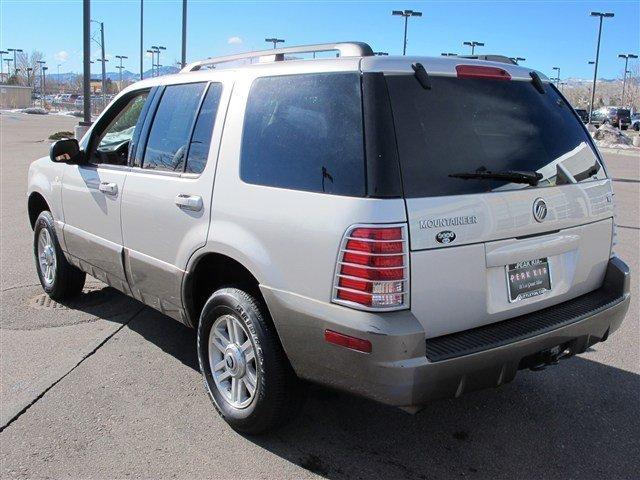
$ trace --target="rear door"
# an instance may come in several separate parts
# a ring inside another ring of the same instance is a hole
[[[219,106],[228,101],[228,91],[223,95],[223,83],[198,83],[170,85],[158,92],[157,108],[145,126],[141,145],[136,151],[134,165],[128,175],[122,202],[122,227],[126,266],[134,296],[175,318],[180,318],[181,302],[181,282],[187,262],[192,253],[205,242],[209,227],[213,185],[218,148],[225,109]]]
[[[544,93],[540,93],[531,81],[488,78],[431,77],[431,89],[424,89],[413,75],[387,75],[387,81],[395,124],[410,233],[411,265],[411,309],[424,326],[428,338],[464,330],[523,314],[570,299],[601,286],[610,252],[613,213],[610,183],[589,137],[574,111],[550,84],[544,83]],[[491,176],[490,172],[508,173],[509,179],[462,178]],[[540,177],[536,184],[520,183],[536,174]]]

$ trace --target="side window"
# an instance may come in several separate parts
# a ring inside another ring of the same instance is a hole
[[[185,172],[190,173],[200,173],[203,171],[207,161],[215,119],[219,104],[222,89],[222,85],[218,83],[212,83],[209,87],[199,112],[189,146],[186,165]]]
[[[182,171],[184,166],[184,159],[188,147],[190,133],[206,83],[195,83],[175,85],[166,87],[155,114],[147,142],[142,167],[146,169],[153,169],[171,171]]]
[[[324,73],[259,78],[253,82],[249,95],[244,122],[240,168],[241,179],[248,183],[299,190],[354,196],[365,196],[365,174],[360,79],[357,73]]]
[[[129,145],[134,134],[135,128],[148,96],[148,92],[143,92],[129,99],[124,106],[120,106],[121,109],[108,124],[106,128],[100,133],[94,144],[97,146],[91,157],[91,162],[98,164],[108,164],[127,165]],[[112,107],[118,109],[118,105]]]

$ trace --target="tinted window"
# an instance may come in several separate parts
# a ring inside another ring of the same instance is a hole
[[[249,96],[244,125],[241,160],[241,178],[249,183],[292,189],[356,196],[364,196],[365,187],[362,118],[359,74],[353,73],[338,73],[334,74],[314,74],[260,78],[253,83]]]
[[[190,133],[206,83],[196,83],[168,86],[164,91],[155,115],[146,146],[142,168],[175,171],[182,171],[184,158],[188,146]]]
[[[191,173],[200,173],[203,171],[207,161],[213,128],[221,94],[222,88],[221,84],[214,83],[210,85],[198,115],[189,147],[186,167],[185,171]]]
[[[410,197],[469,194],[497,190],[531,188],[527,184],[498,180],[453,178],[449,175],[460,173],[474,173],[479,170],[502,172],[511,170],[539,172],[542,176],[538,186],[556,185],[595,178],[605,178],[605,174],[599,163],[583,126],[575,116],[571,108],[550,85],[545,86],[546,94],[540,94],[531,82],[433,77],[431,90],[424,89],[412,75],[387,76],[396,129],[405,194]]]

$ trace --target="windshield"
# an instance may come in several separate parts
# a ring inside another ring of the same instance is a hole
[[[424,89],[413,75],[386,76],[393,111],[405,196],[412,197],[455,195],[551,186],[606,178],[584,128],[572,109],[549,84],[545,86],[546,94],[540,94],[531,82],[478,79],[462,79],[451,77],[431,77],[431,89]],[[479,171],[502,172],[514,171],[537,172],[542,176],[536,187],[523,183],[491,178],[458,178],[449,175],[466,172],[473,173]]]

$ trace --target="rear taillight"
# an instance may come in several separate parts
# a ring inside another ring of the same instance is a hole
[[[503,80],[511,80],[510,74],[505,70],[501,68],[495,67],[476,65],[457,65],[456,68],[457,78],[464,78],[486,79]]]
[[[409,271],[407,233],[405,224],[391,226],[353,226],[348,229],[342,241],[337,264],[333,290],[333,302],[359,309],[380,311],[389,310],[396,310],[408,307],[409,285]]]

